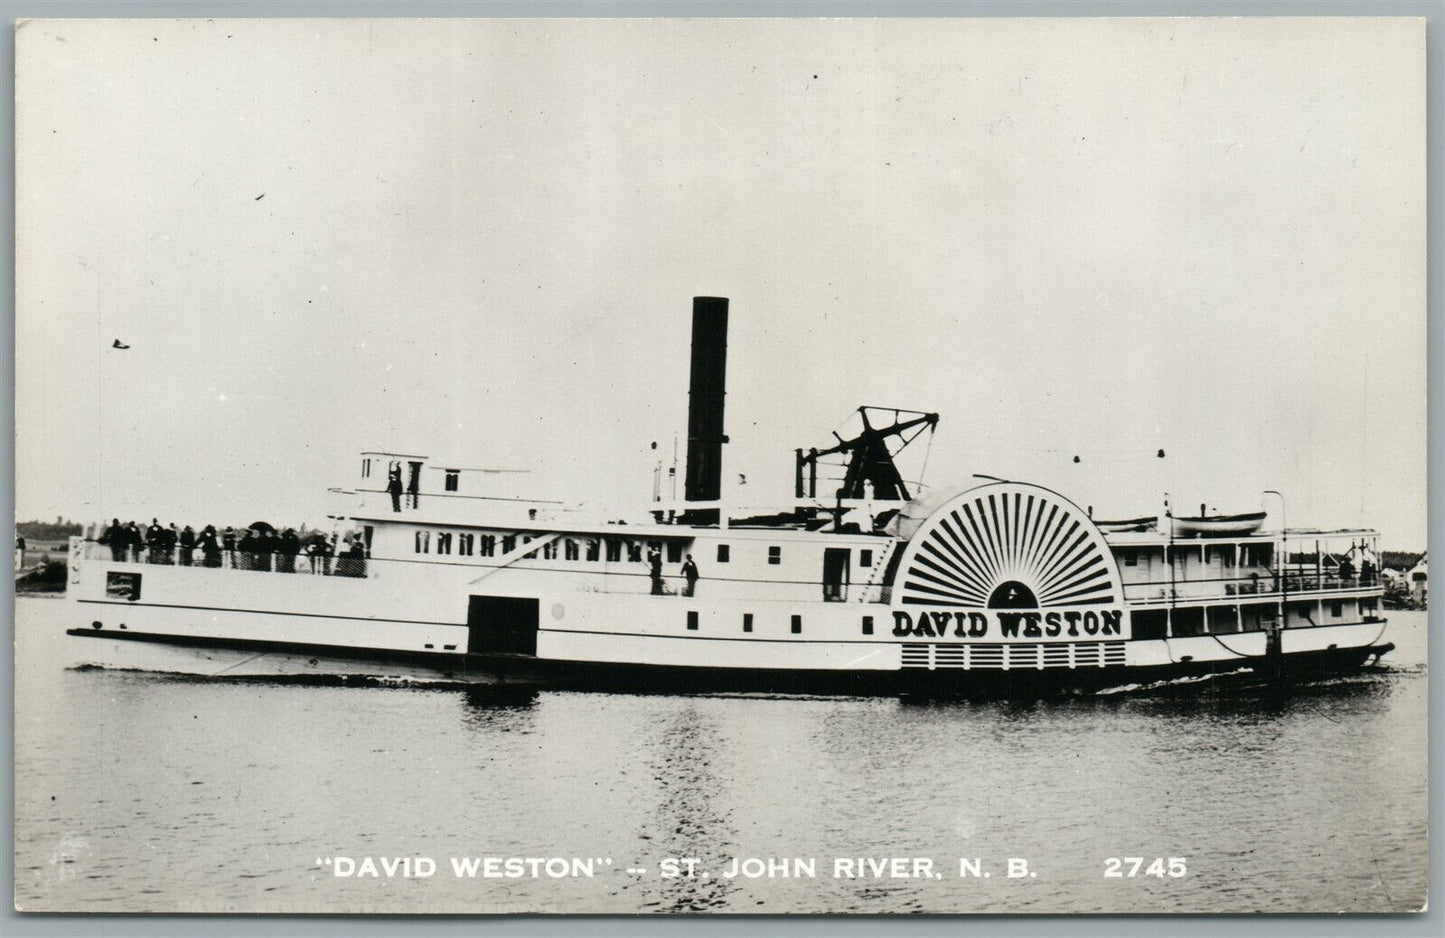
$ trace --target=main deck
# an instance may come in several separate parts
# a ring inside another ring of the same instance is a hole
[[[297,540],[287,531],[288,548],[219,549],[211,536],[198,558],[142,547],[77,543],[71,552],[69,593],[77,608],[71,633],[104,640],[113,654],[139,647],[206,649],[226,672],[255,666],[315,668],[323,661],[360,658],[439,671],[630,668],[766,675],[1013,674],[1064,686],[1274,664],[1289,658],[1353,664],[1383,651],[1377,535],[1369,531],[1254,531],[1265,515],[1137,519],[1112,530],[1063,495],[1040,486],[998,479],[962,490],[929,489],[905,479],[893,457],[939,422],[937,413],[859,407],[860,432],[821,448],[797,449],[794,499],[781,505],[747,506],[721,481],[727,300],[700,296],[695,302],[686,474],[682,501],[672,500],[679,467],[655,466],[653,502],[625,518],[525,493],[518,474],[392,452],[366,451],[352,485],[332,490],[334,533],[298,564]],[[837,489],[819,495],[819,470],[833,457],[843,460]],[[1229,533],[1242,518],[1251,531]]]
[[[1049,490],[1013,483],[976,489],[900,517],[890,530],[868,533],[783,526],[580,523],[519,504],[510,523],[455,523],[423,497],[395,512],[356,511],[337,520],[361,556],[320,563],[224,553],[213,567],[196,557],[188,567],[140,552],[117,560],[107,546],[78,540],[72,552],[71,597],[82,608],[75,631],[112,639],[316,659],[362,655],[384,661],[424,660],[424,668],[453,675],[490,658],[559,665],[691,669],[701,672],[1086,672],[1092,681],[1122,682],[1205,669],[1255,666],[1269,655],[1326,656],[1380,649],[1385,623],[1378,613],[1382,588],[1373,573],[1374,532],[1281,532],[1184,540],[1138,532],[1106,536]],[[1019,523],[992,535],[955,526],[989,500],[1019,508]],[[1031,602],[1015,604],[998,599],[1005,587],[1022,589]],[[689,557],[697,577],[682,572]]]

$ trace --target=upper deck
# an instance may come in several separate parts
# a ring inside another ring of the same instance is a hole
[[[1177,538],[1151,532],[1108,534],[1109,545],[1119,567],[1127,601],[1139,607],[1165,606],[1185,601],[1204,603],[1273,601],[1312,595],[1364,594],[1379,595],[1384,590],[1379,576],[1377,532],[1365,529],[1326,531],[1292,529],[1241,536]]]
[[[346,502],[337,519],[366,527],[368,548],[380,559],[458,563],[580,575],[590,590],[609,592],[647,591],[633,576],[655,549],[673,566],[692,553],[712,577],[727,574],[715,589],[777,598],[892,603],[897,551],[917,529],[891,522],[902,509],[899,503],[852,499],[825,506],[811,498],[781,509],[728,507],[710,502],[701,507],[717,509],[715,524],[683,524],[677,511],[657,503],[629,518],[608,518],[583,506],[525,497],[513,475],[498,471],[427,466],[426,457],[376,452],[363,454],[360,485],[336,491]],[[1296,529],[1224,536],[1175,537],[1152,529],[1101,534],[1117,571],[1124,604],[1140,609],[1374,597],[1380,595],[1377,532],[1362,529],[1329,531]],[[384,487],[389,467],[402,470],[402,492]]]
[[[264,558],[244,550],[208,558],[197,548],[195,566],[255,573],[308,573],[375,580],[391,568],[415,571],[430,567],[499,589],[557,588],[582,592],[799,602],[930,605],[983,608],[994,604],[1000,583],[1019,585],[1042,607],[1102,603],[1172,618],[1177,609],[1211,610],[1206,617],[1241,624],[1313,604],[1315,620],[1352,615],[1372,616],[1382,591],[1375,531],[1288,530],[1223,536],[1176,537],[1152,529],[1104,533],[1082,511],[1053,492],[1021,483],[976,487],[954,496],[898,502],[847,500],[826,509],[808,500],[780,510],[716,507],[715,524],[689,524],[685,515],[654,505],[626,519],[523,494],[515,472],[427,466],[426,456],[364,452],[359,485],[331,491],[341,500],[332,516],[341,535],[317,556]],[[127,560],[180,568],[180,558],[137,548]],[[961,530],[970,505],[977,528]],[[105,557],[87,547],[84,556]]]

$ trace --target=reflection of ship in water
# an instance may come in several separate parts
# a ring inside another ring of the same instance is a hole
[[[669,719],[648,746],[646,766],[657,793],[657,800],[639,836],[654,850],[653,863],[663,858],[695,858],[697,875],[659,876],[659,871],[651,869],[633,887],[657,894],[643,905],[648,908],[674,912],[705,912],[725,908],[735,883],[718,875],[728,857],[738,849],[736,830],[730,820],[731,810],[720,804],[719,792],[726,790],[715,766],[721,764],[724,755],[716,748],[717,736],[709,717],[696,707],[686,706]]]
[[[535,686],[496,684],[469,684],[464,688],[465,701],[468,711],[478,714],[485,714],[496,711],[513,711],[531,709],[538,704],[539,691]]]
[[[938,414],[887,407],[859,407],[857,428],[821,447],[794,450],[794,490],[760,505],[723,482],[727,299],[695,298],[683,500],[664,499],[663,466],[657,465],[653,500],[626,517],[496,489],[508,477],[495,470],[397,452],[363,452],[356,482],[341,490],[333,517],[357,553],[344,568],[307,576],[283,569],[153,563],[76,538],[69,555],[67,629],[81,663],[223,676],[339,674],[466,682],[516,682],[686,692],[710,689],[1039,696],[1248,669],[1269,676],[1348,672],[1387,652],[1376,532],[1287,528],[1264,514],[1144,515],[1100,523],[1063,495],[1032,483],[998,480],[966,488],[930,488],[903,475],[897,456],[939,424]]]

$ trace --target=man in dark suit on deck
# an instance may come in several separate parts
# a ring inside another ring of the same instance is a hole
[[[694,596],[695,592],[696,584],[699,578],[699,573],[698,568],[690,553],[688,553],[681,568],[681,571],[685,579],[684,596]]]
[[[107,544],[110,548],[113,561],[125,561],[126,541],[125,530],[116,517],[101,537],[99,542]]]

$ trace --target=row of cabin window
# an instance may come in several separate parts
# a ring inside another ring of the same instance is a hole
[[[687,614],[687,630],[696,632],[699,628],[699,612],[690,610]],[[802,616],[795,614],[790,616],[790,634],[802,634]],[[874,616],[862,616],[862,635],[874,635]],[[754,614],[745,612],[742,623],[742,632],[751,634],[754,630]]]
[[[717,544],[717,563],[730,563],[730,544]],[[781,562],[781,546],[768,546],[768,564],[778,566]],[[861,549],[859,553],[859,566],[864,567],[871,567],[873,560],[873,551],[869,549]]]
[[[1236,612],[1234,607],[1213,607],[1208,610],[1197,608],[1178,610],[1174,612],[1173,637],[1184,637],[1204,634],[1206,613],[1209,620],[1210,634],[1262,630],[1268,615],[1257,609],[1246,616]],[[1133,613],[1133,639],[1158,639],[1168,637],[1168,614],[1160,609]],[[861,632],[865,635],[874,635],[874,616],[866,615],[861,618]],[[699,630],[699,612],[689,609],[686,621],[687,631]],[[1359,604],[1361,618],[1370,619],[1378,610],[1373,602]],[[1338,619],[1344,616],[1343,603],[1336,602],[1329,605],[1328,618]],[[754,631],[754,617],[752,613],[744,613],[741,631],[748,634]],[[802,616],[794,614],[790,618],[790,633],[799,635],[802,630]],[[1302,604],[1296,607],[1305,618],[1314,607],[1310,604]]]
[[[609,538],[600,543],[592,539],[582,542],[571,538],[550,540],[539,548],[543,559],[555,559],[597,561],[601,559],[604,547],[608,562],[621,562],[625,550],[629,562],[644,562],[644,543]],[[488,557],[508,554],[518,546],[518,539],[524,545],[532,542],[534,538],[529,535],[503,535],[439,532],[435,536],[435,553]],[[414,537],[414,549],[416,553],[431,553],[433,544],[432,532],[416,531]],[[668,542],[665,546],[668,563],[681,563],[683,552],[681,542]],[[652,547],[663,550],[662,542],[652,542]]]
[[[1272,550],[1268,547],[1242,546],[1236,566],[1245,567],[1267,567],[1271,564]],[[1162,550],[1142,550],[1119,550],[1124,566],[1132,567],[1137,566],[1141,557],[1148,557],[1151,553],[1162,562]],[[1231,551],[1217,547],[1204,547],[1203,563],[1211,564],[1217,556],[1222,564],[1229,559]],[[1181,547],[1176,547],[1177,556],[1186,556]]]
[[[695,611],[687,611],[686,628],[690,631],[697,631],[699,627],[699,613]],[[802,616],[795,614],[790,616],[790,634],[802,634]],[[750,634],[754,629],[754,617],[752,613],[743,614],[742,631]],[[864,616],[864,634],[872,634],[872,616]]]
[[[1137,639],[1156,639],[1168,637],[1188,637],[1206,634],[1206,620],[1208,624],[1208,634],[1262,631],[1268,621],[1273,621],[1275,607],[1271,604],[1242,607],[1238,613],[1234,606],[1190,607],[1174,610],[1172,618],[1163,610],[1143,610],[1134,612],[1132,618],[1132,638]],[[1316,622],[1313,617],[1319,607],[1313,602],[1287,604],[1294,617],[1306,619],[1316,626],[1345,617],[1346,608],[1343,602],[1326,603],[1323,607],[1324,621]],[[1375,602],[1360,602],[1358,609],[1361,619],[1373,618],[1377,612]]]
[[[628,562],[644,562],[644,547],[663,550],[663,542],[653,541],[648,543],[617,538],[591,539],[581,542],[571,538],[550,540],[541,547],[543,559],[556,559],[560,551],[564,560],[599,561],[605,544],[607,562],[620,562],[625,548]],[[518,535],[503,535],[460,533],[438,532],[435,539],[435,553],[451,554],[455,545],[456,555],[491,557],[498,553],[507,554],[516,548]],[[665,545],[667,563],[681,563],[683,556],[683,544],[679,541],[669,541]],[[416,553],[431,553],[431,531],[416,531],[414,549]],[[717,544],[717,563],[730,563],[730,544]],[[781,546],[768,547],[768,564],[775,565],[781,564]],[[859,552],[859,562],[862,567],[872,567],[872,549],[864,549]],[[532,536],[521,535],[523,545],[532,542]]]
[[[605,548],[608,562],[620,562],[625,549],[629,562],[643,562],[645,544],[617,539],[607,539],[601,543],[590,539],[585,542],[570,538],[549,540],[539,548],[543,559],[554,559],[599,561]],[[503,535],[439,532],[435,536],[435,553],[488,557],[508,554],[517,548],[519,539],[524,546],[535,539],[529,535]],[[414,549],[416,553],[431,553],[433,544],[432,532],[416,531],[414,537]],[[673,563],[680,563],[682,559],[682,543],[669,541],[666,545],[667,561]],[[663,544],[654,541],[653,546],[660,550]]]

